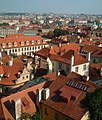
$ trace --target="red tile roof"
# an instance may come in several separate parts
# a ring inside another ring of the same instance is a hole
[[[0,85],[17,85],[15,84],[15,80],[19,79],[18,78],[17,75],[19,71],[23,71],[24,67],[27,63],[22,61],[18,58],[15,58],[13,61],[13,66],[10,66],[5,64],[1,65],[3,69],[4,73],[2,80],[0,81]]]
[[[85,39],[83,39],[81,43],[82,44],[88,45],[92,45],[95,46],[95,45],[92,41]]]
[[[70,80],[74,82],[77,82],[86,86],[89,86],[89,92],[91,92],[95,90],[97,88],[98,88],[100,87],[90,81],[85,81],[82,76],[75,74],[77,73],[71,72],[73,73],[70,73],[68,77],[62,76],[62,75],[57,78],[49,87],[49,88],[51,92],[51,96],[46,100],[42,100],[41,103],[46,105],[47,106],[48,106],[53,109],[67,116],[72,119],[76,120],[80,120],[85,114],[86,112],[87,111],[80,106],[80,101],[85,97],[86,93],[85,91],[77,89],[77,88],[72,87],[68,85],[65,84]],[[75,96],[76,98],[74,101],[73,99],[72,101],[71,96]],[[72,79],[71,76],[72,76],[74,75],[74,76]],[[58,92],[59,91],[61,92]],[[71,92],[68,92],[69,91]]]
[[[101,57],[102,57],[102,48],[100,48],[92,54],[92,56]]]
[[[71,56],[74,55],[74,65],[77,65],[89,62],[83,57],[79,54],[74,52],[75,51],[70,50],[68,51],[63,55],[61,56],[66,59],[71,60]]]
[[[1,99],[2,108],[5,118],[5,120],[10,119],[11,120],[15,120],[15,119],[12,115],[11,113],[14,112],[12,108],[9,107],[14,104],[11,103],[13,102],[11,101],[15,101],[19,99],[20,98],[22,103],[21,106],[23,114],[24,113],[30,114],[31,115],[35,113],[37,111],[36,106],[36,101],[35,103],[36,95],[35,97],[36,93],[36,89],[41,89],[45,83],[45,82],[42,83],[37,85],[26,89],[16,93],[8,96]],[[6,103],[9,102],[9,104],[7,105],[4,104]],[[23,104],[24,102],[26,105]],[[11,109],[11,111],[8,110]]]
[[[94,52],[98,50],[98,47],[97,46],[89,45],[84,45],[84,47],[80,50],[93,53]],[[94,48],[94,49],[93,50],[93,48]]]
[[[51,54],[57,55],[58,54],[59,56],[59,53],[63,54],[69,50],[73,50],[78,53],[80,50],[80,46],[75,43],[72,43],[68,44],[61,44],[61,48],[60,48],[56,45],[57,46],[53,46],[41,49],[41,50],[35,53],[36,54],[40,56],[45,57],[46,55],[46,57],[50,55],[50,54],[53,55]]]
[[[33,46],[42,44],[46,44],[46,42],[43,42],[43,38],[40,36],[20,36],[20,37],[6,38],[1,39],[0,42],[0,49],[4,48],[3,47],[3,45],[1,44],[5,43],[5,48],[15,48],[19,47],[23,46],[22,47],[27,46]],[[18,43],[17,44],[17,46],[14,45],[14,42]],[[8,43],[11,43],[11,46],[9,47]],[[26,44],[27,40],[29,42],[28,45]],[[21,43],[21,42],[25,42],[24,43],[22,46]],[[37,40],[39,40],[39,43],[37,43]],[[34,41],[34,44],[32,44],[32,41]]]
[[[2,65],[0,65],[0,74],[4,74],[4,71]]]

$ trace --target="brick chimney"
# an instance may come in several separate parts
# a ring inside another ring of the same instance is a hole
[[[15,110],[14,109],[15,113],[15,120],[16,120],[20,119],[21,115],[21,99],[20,98],[15,101],[14,102],[14,108]]]

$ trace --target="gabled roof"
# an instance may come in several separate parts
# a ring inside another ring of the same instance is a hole
[[[46,42],[43,42],[43,38],[40,36],[20,36],[18,37],[14,37],[10,38],[12,37],[9,38],[9,37],[1,39],[0,42],[0,49],[4,48],[3,47],[2,43],[3,44],[4,43],[5,44],[5,48],[15,48],[23,46],[23,47],[26,46],[32,46],[40,44],[46,44]],[[27,40],[29,42],[30,43],[26,44]],[[14,42],[15,43],[16,41],[17,45],[15,46]],[[8,44],[9,42],[11,45],[10,47]],[[36,42],[39,40],[39,43]],[[23,45],[20,44],[23,42]],[[32,43],[33,40],[33,45]]]
[[[75,43],[72,43],[68,44],[61,44],[61,47],[58,47],[57,45],[45,48],[43,48],[39,51],[34,54],[44,57],[48,57],[50,55],[60,55],[61,53],[61,55],[68,51],[69,50],[74,50],[75,52],[79,52],[80,50],[80,46]]]
[[[80,50],[82,51],[91,52],[92,53],[98,50],[98,47],[97,46],[89,45],[84,45],[82,49]],[[94,49],[93,50],[93,48],[94,48]]]
[[[102,48],[100,48],[92,54],[92,56],[101,57],[102,57]]]
[[[44,57],[48,57],[50,50],[50,49],[46,47],[47,48],[44,48],[36,52],[35,55],[38,55]]]
[[[59,112],[72,119],[76,120],[80,120],[85,114],[87,110],[81,107],[80,102],[86,95],[86,91],[83,90],[72,86],[68,84],[67,85],[68,81],[72,81],[74,83],[80,84],[83,86],[81,87],[89,86],[89,87],[88,91],[91,92],[95,90],[97,88],[101,88],[92,82],[90,81],[85,81],[81,75],[76,75],[78,74],[73,72],[69,74],[70,75],[66,77],[61,75],[57,77],[58,78],[54,81],[53,82],[49,87],[49,88],[51,92],[51,96],[46,100],[41,100],[41,103]],[[72,79],[71,76],[72,76],[74,75],[74,76]],[[72,98],[74,97],[75,99]]]
[[[70,50],[68,51],[59,58],[57,57],[54,59],[57,60],[61,62],[63,62],[69,64],[71,63],[71,56],[74,55],[74,65],[79,65],[85,63],[87,63],[89,61],[87,60],[79,54],[74,52],[73,50]]]
[[[3,71],[3,76],[0,82],[0,85],[12,85],[10,86],[15,85],[16,85],[15,82],[18,78],[18,72],[22,73],[22,70],[23,72],[25,65],[26,67],[27,62],[25,62],[21,61],[19,57],[17,59],[16,57],[13,61],[13,65],[11,66],[8,65],[8,63],[6,64],[1,65],[3,69],[2,73]]]
[[[36,101],[35,103],[36,95],[36,91],[37,89],[41,89],[45,83],[45,82],[42,83],[37,85],[26,89],[21,91],[8,96],[1,99],[2,109],[6,120],[8,119],[12,120],[16,120],[15,119],[12,115],[13,111],[14,113],[13,108],[12,110],[14,103],[13,105],[12,101],[17,101],[15,100],[21,99],[21,104],[22,112],[24,113],[31,114],[31,115],[35,113],[37,111],[36,106]],[[24,100],[27,104],[27,106],[26,106],[23,104]],[[9,107],[12,106],[11,108]]]

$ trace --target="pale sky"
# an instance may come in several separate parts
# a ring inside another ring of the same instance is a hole
[[[32,12],[49,13],[51,12],[56,13],[77,13],[81,14],[79,13],[90,14],[102,14],[102,0],[0,0],[0,13],[3,12],[27,12],[31,13]]]

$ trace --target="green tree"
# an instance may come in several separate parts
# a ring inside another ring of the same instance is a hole
[[[52,39],[54,35],[53,31],[49,31],[47,34],[47,37],[51,39]]]
[[[37,113],[36,113],[32,116],[31,120],[41,120],[40,117],[41,116]]]
[[[54,32],[54,36],[59,37],[61,35],[67,35],[68,33],[68,31],[60,29],[55,29]]]
[[[87,93],[86,96],[81,102],[82,107],[84,107],[88,109],[90,114],[90,119],[93,120],[102,120],[102,89],[96,89],[95,91],[91,93]]]

